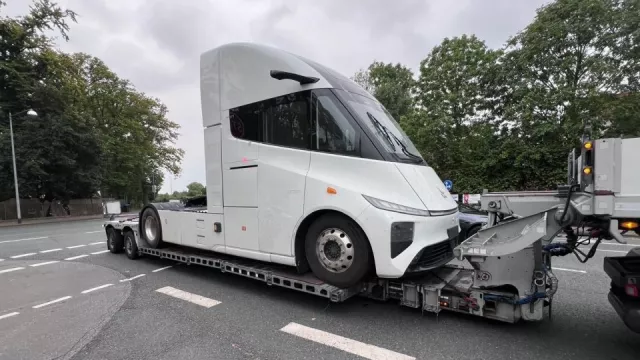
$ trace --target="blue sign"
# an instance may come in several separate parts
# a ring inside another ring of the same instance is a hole
[[[450,180],[445,180],[444,183],[445,186],[448,191],[451,191],[453,187],[453,182]]]

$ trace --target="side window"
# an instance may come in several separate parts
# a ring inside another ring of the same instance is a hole
[[[233,136],[237,138],[252,141],[259,142],[263,142],[263,121],[262,108],[261,103],[256,103],[242,106],[229,110],[230,129]]]
[[[269,106],[265,113],[265,141],[270,144],[303,149],[310,149],[310,110],[309,91],[305,91],[274,98],[268,101]]]
[[[312,149],[317,151],[356,156],[360,156],[359,143],[359,133],[350,120],[350,115],[343,106],[330,91],[321,90],[313,92],[312,101],[313,120],[312,138],[313,144]]]

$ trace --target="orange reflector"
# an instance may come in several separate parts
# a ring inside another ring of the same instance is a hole
[[[587,150],[591,150],[593,146],[593,143],[590,141],[588,141],[584,143],[584,148]]]
[[[620,224],[620,227],[627,229],[634,229],[638,227],[638,223],[634,221],[625,221]]]
[[[592,168],[590,167],[586,167],[583,169],[583,173],[586,175],[590,175],[592,172]]]
[[[337,193],[336,189],[331,187],[327,187],[327,190],[326,190],[328,194],[337,194]]]

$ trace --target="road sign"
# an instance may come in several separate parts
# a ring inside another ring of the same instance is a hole
[[[445,180],[444,183],[445,186],[448,191],[451,191],[453,186],[453,182],[450,180]]]

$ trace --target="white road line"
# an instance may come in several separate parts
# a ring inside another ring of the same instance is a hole
[[[60,262],[56,260],[57,261],[51,261],[39,263],[30,265],[32,267],[37,267],[50,264],[56,263]]]
[[[159,268],[151,271],[155,273],[156,272],[157,272],[168,269],[168,268],[172,268],[174,266],[168,266],[160,268]]]
[[[145,276],[145,274],[141,274],[137,275],[133,277],[125,279],[120,280],[120,282],[125,282],[129,281]]]
[[[83,244],[82,245],[78,245],[72,246],[67,247],[67,249],[73,249],[83,247],[87,245]]]
[[[21,314],[18,312],[11,312],[13,313],[3,314],[5,315],[0,315],[0,319],[8,318],[14,316]]]
[[[66,297],[59,298],[45,303],[33,306],[32,308],[36,309],[56,303],[64,301],[69,299],[73,297],[71,296],[64,296]]]
[[[100,241],[102,242],[96,242],[88,244],[89,246],[100,245],[107,243],[104,241]]]
[[[107,249],[108,250],[104,250],[96,252],[93,252],[90,254],[95,255],[105,253],[111,251]]]
[[[51,252],[60,251],[63,249],[61,248],[54,248],[56,249],[52,249],[40,251],[40,253],[47,253]]]
[[[561,268],[557,267],[552,267],[552,270],[556,270],[572,272],[583,273],[587,273],[587,271],[574,269]]]
[[[598,249],[598,251],[612,252],[617,253],[622,253],[627,254],[628,252],[628,251],[612,250]]]
[[[15,267],[17,268],[12,268],[1,270],[0,269],[0,274],[5,273],[21,270],[26,268],[22,267]]]
[[[47,236],[43,237],[41,237],[27,238],[22,239],[6,240],[0,241],[0,245],[2,243],[10,243],[17,242],[34,240],[45,239],[50,238]]]
[[[29,256],[36,255],[36,253],[25,253],[27,254],[23,254],[12,256],[10,257],[13,259],[15,259]]]
[[[80,293],[84,294],[88,293],[105,288],[114,285],[112,284],[105,284],[103,285],[89,289],[83,291]]]
[[[4,261],[4,259],[0,259],[0,263],[2,261]]]
[[[184,291],[168,286],[156,290],[156,291],[173,297],[193,303],[207,308],[210,308],[216,305],[220,304],[220,302],[216,300],[205,297],[195,294]]]
[[[85,232],[86,234],[99,233],[104,231],[102,230],[97,230],[99,231],[93,231]]]
[[[301,325],[292,322],[279,330],[292,335],[293,335],[328,346],[330,346],[361,357],[373,360],[415,360],[415,357],[409,356],[379,347],[354,340],[330,333]]]
[[[64,259],[65,260],[73,260],[89,256],[90,255],[84,254],[82,255],[76,256]]]
[[[622,246],[631,246],[635,247],[640,246],[640,244],[629,243],[627,244],[622,244],[615,242],[604,242],[599,245],[605,245]]]

